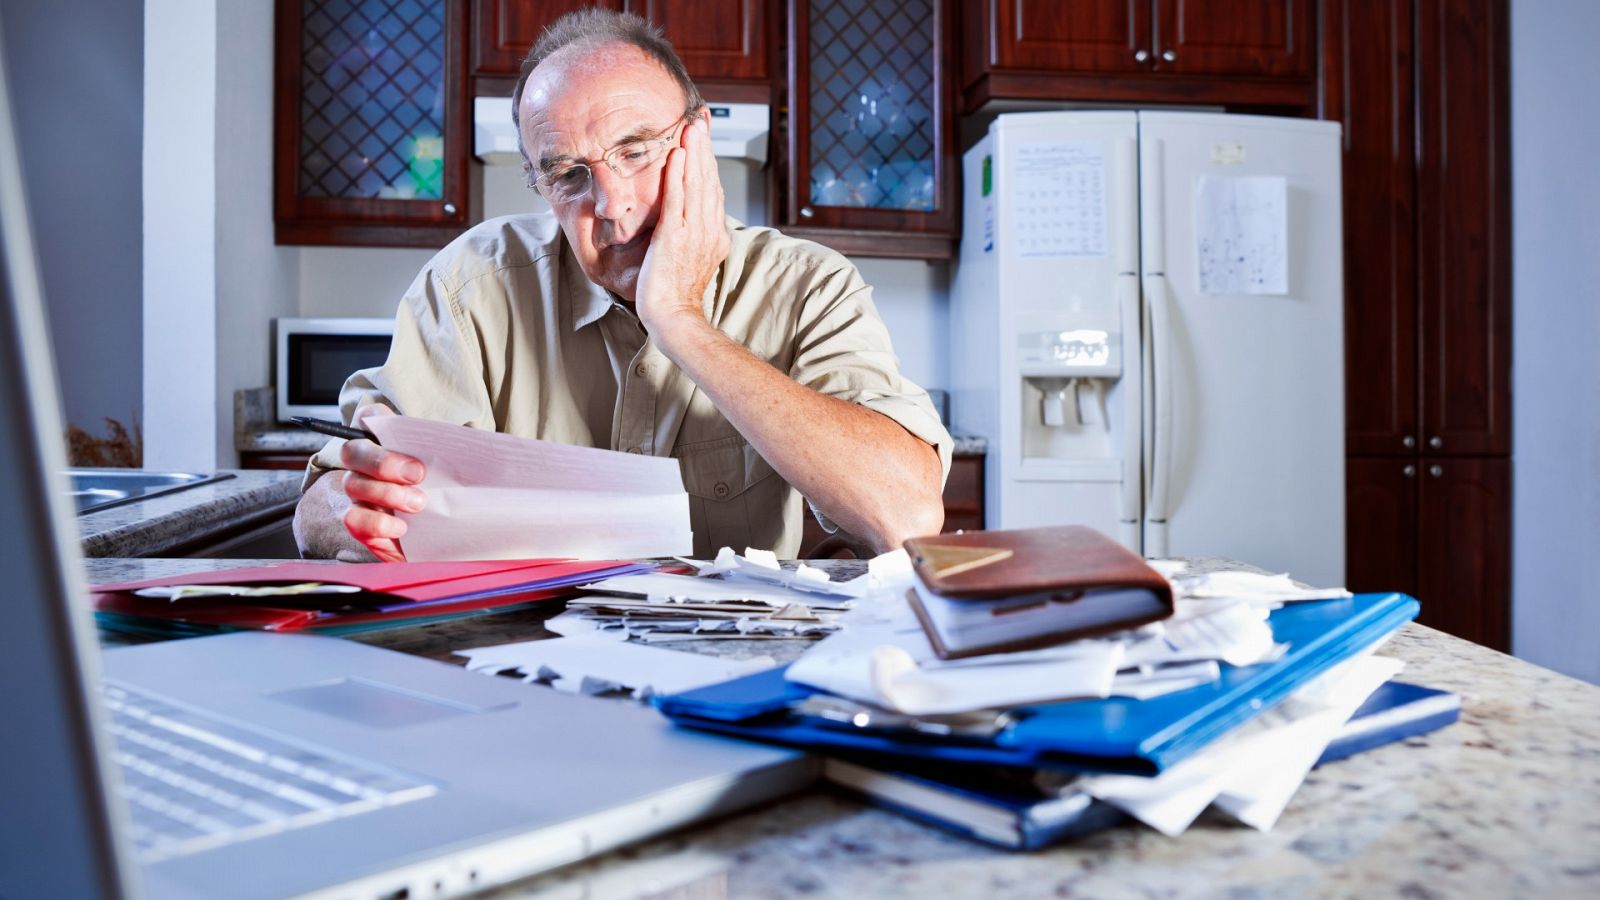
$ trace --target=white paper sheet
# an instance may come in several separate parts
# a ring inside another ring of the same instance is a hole
[[[1153,777],[1121,776],[1092,776],[1079,780],[1078,787],[1167,835],[1178,836],[1209,806],[1214,804],[1243,823],[1262,830],[1270,830],[1312,766],[1351,715],[1370,694],[1404,667],[1398,660],[1370,656],[1371,647],[1302,687],[1289,700],[1218,742]]]
[[[1107,254],[1106,169],[1105,147],[1102,141],[1038,141],[1020,143],[1013,161],[1012,218],[1016,251],[1023,258],[1071,258],[1102,257]]]
[[[1279,295],[1288,294],[1288,184],[1283,176],[1205,176],[1198,177],[1194,190],[1199,291],[1209,294],[1262,294]]]
[[[1051,649],[1051,653],[992,654],[950,664],[939,661],[908,609],[890,611],[873,608],[847,613],[848,626],[803,654],[789,669],[785,678],[828,692],[911,715],[926,715],[1015,706],[1057,700],[1108,696],[1121,660],[1122,644],[1112,641],[1084,641]]]
[[[538,640],[460,651],[455,654],[468,658],[467,669],[489,675],[512,671],[524,672],[525,680],[552,679],[552,687],[569,692],[593,694],[619,690],[630,691],[637,697],[680,692],[746,675],[775,666],[772,657],[736,660],[656,648],[618,641],[599,634],[567,638]]]
[[[426,467],[427,506],[418,514],[401,513],[409,528],[401,544],[408,558],[415,561],[547,557],[632,558],[681,554],[692,550],[688,500],[676,460],[552,443],[408,416],[375,416],[363,421],[384,446],[418,457]]]

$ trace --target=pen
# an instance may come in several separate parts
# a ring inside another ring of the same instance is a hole
[[[366,439],[375,443],[379,442],[377,436],[369,430],[344,425],[338,422],[324,420],[303,416],[292,416],[291,421],[298,425],[320,433],[349,440]]]

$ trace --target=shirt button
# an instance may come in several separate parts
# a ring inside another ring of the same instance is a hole
[[[643,363],[638,363],[634,369],[635,376],[643,377],[648,374],[648,369],[647,365]]]
[[[730,489],[727,483],[719,481],[714,486],[714,494],[718,497],[726,497],[729,493]]]

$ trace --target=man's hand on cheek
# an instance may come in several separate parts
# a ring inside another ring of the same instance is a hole
[[[704,322],[702,295],[711,277],[729,253],[729,242],[724,215],[724,198],[705,120],[698,117],[684,128],[681,146],[672,150],[664,167],[659,216],[640,272],[635,295],[638,315],[647,328],[658,334],[683,317]]]

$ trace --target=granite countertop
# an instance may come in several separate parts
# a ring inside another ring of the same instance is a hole
[[[1414,623],[1404,627],[1381,652],[1407,662],[1402,678],[1462,695],[1462,720],[1446,729],[1369,751],[1313,771],[1274,830],[1263,834],[1208,815],[1177,840],[1130,823],[1048,851],[1015,855],[956,837],[824,788],[603,856],[507,889],[497,896],[592,891],[610,896],[855,897],[1094,897],[1511,896],[1600,896],[1600,688]],[[549,636],[540,623],[560,607],[471,619],[467,631],[430,625],[367,636],[370,643],[446,660],[451,649]],[[90,559],[90,580],[104,582],[258,564],[249,560],[136,560]],[[760,641],[754,650],[790,659],[804,642]],[[829,563],[840,579],[860,571],[862,562]],[[745,653],[753,642],[715,641],[725,654]],[[1208,569],[1238,566],[1205,560]]]
[[[293,471],[249,470],[228,470],[229,478],[79,516],[77,517],[86,557],[139,557],[166,554],[212,535],[248,528],[289,514],[298,500],[302,473]]]

